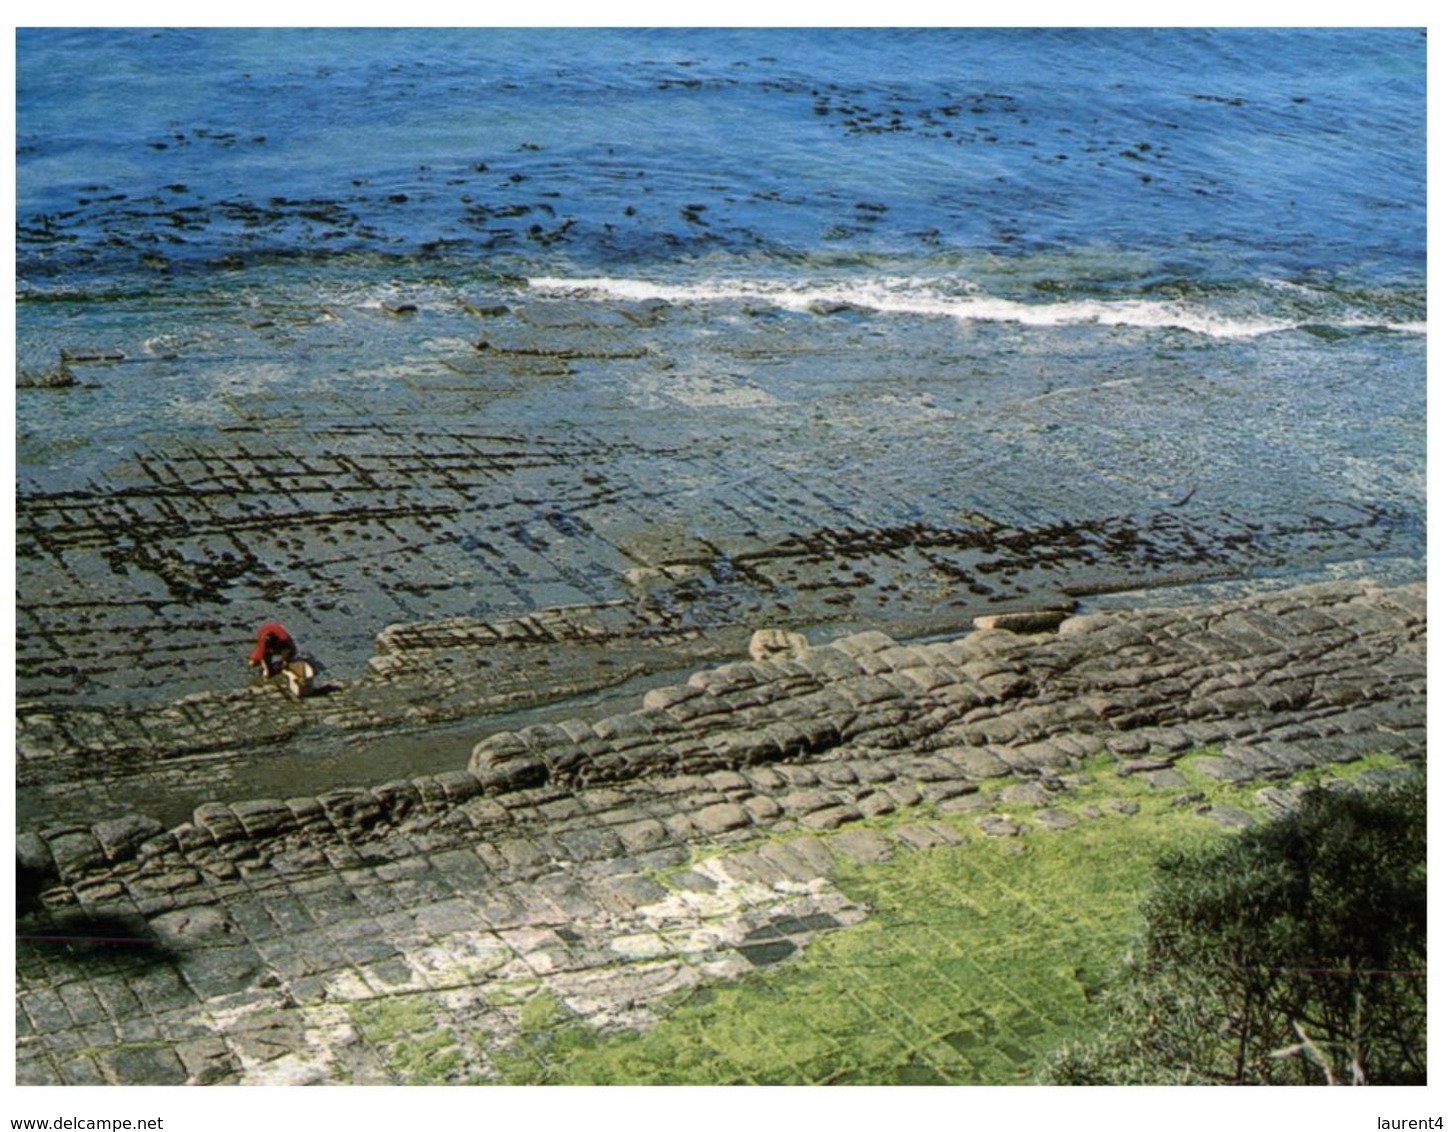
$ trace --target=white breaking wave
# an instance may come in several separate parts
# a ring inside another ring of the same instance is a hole
[[[1217,339],[1243,339],[1295,330],[1307,319],[1231,317],[1187,303],[1136,299],[1120,300],[1081,299],[1032,303],[974,293],[961,280],[945,285],[914,279],[886,279],[870,282],[819,285],[742,281],[709,281],[687,285],[617,277],[538,277],[527,280],[532,289],[544,294],[598,300],[642,301],[659,300],[675,304],[752,301],[800,312],[846,307],[884,313],[1039,326],[1103,325],[1151,329],[1179,329]],[[1367,319],[1322,323],[1350,329],[1382,328],[1412,333],[1425,333],[1422,323],[1381,324]]]

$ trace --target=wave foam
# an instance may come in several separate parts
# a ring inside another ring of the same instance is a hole
[[[872,282],[828,284],[781,284],[764,281],[707,281],[685,285],[617,277],[538,277],[527,280],[532,289],[544,294],[577,298],[641,302],[655,300],[676,304],[756,301],[799,313],[844,307],[884,314],[950,318],[973,322],[1015,323],[1039,327],[1094,325],[1148,329],[1177,329],[1216,339],[1252,338],[1295,330],[1309,320],[1283,317],[1232,317],[1191,303],[1140,299],[1114,300],[1081,299],[1029,302],[981,294],[962,281],[937,282],[913,279],[885,279]],[[1376,328],[1412,333],[1424,333],[1423,323],[1382,323],[1368,318],[1318,323],[1353,330]]]

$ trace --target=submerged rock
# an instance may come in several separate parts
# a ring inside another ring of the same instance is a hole
[[[69,388],[79,384],[75,376],[63,365],[54,369],[41,371],[25,370],[16,371],[16,388]]]

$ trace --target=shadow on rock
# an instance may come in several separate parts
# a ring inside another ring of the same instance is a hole
[[[51,911],[41,908],[18,917],[16,927],[17,948],[28,948],[45,954],[77,961],[125,959],[147,963],[175,961],[172,949],[157,936],[145,919],[137,913],[95,912],[80,910]]]

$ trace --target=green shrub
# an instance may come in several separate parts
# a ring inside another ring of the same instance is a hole
[[[1263,1084],[1351,1083],[1420,1084],[1426,1080],[1426,789],[1421,777],[1391,787],[1367,790],[1312,790],[1296,810],[1212,852],[1176,854],[1158,861],[1141,952],[1103,999],[1106,1028],[1097,1040],[1064,1048],[1048,1062],[1043,1076],[1054,1084],[1200,1083]]]

